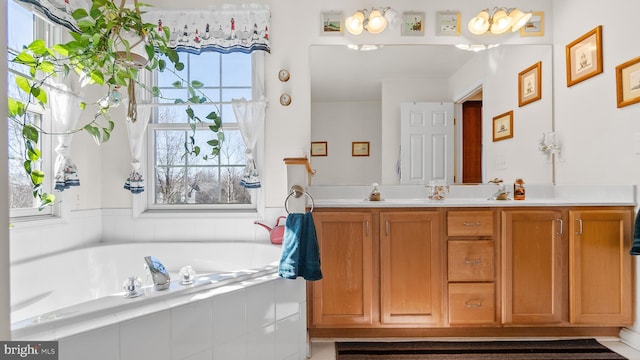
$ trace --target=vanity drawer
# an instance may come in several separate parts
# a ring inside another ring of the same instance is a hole
[[[496,318],[495,309],[495,287],[494,283],[450,283],[448,287],[449,323],[453,325],[460,324],[487,324],[494,323]]]
[[[450,240],[448,243],[448,281],[452,282],[473,281],[494,281],[495,267],[494,243],[493,240]]]
[[[490,210],[481,210],[477,211],[449,211],[447,217],[447,236],[494,236],[494,212]]]

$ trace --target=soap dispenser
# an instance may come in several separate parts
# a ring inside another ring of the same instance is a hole
[[[376,183],[374,183],[372,184],[373,188],[369,196],[368,200],[371,201],[380,201],[381,199],[381,195],[379,190],[378,189],[378,184]]]

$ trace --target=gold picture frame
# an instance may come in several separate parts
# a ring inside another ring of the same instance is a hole
[[[519,33],[521,37],[525,37],[544,36],[544,12],[540,11],[533,11],[531,17],[524,26],[520,28]]]
[[[637,57],[626,62],[616,66],[616,77],[617,99],[617,107],[620,108],[640,102],[640,57]]]
[[[537,63],[520,72],[518,76],[518,103],[520,107],[541,99],[542,96],[541,91],[541,83],[542,79],[541,72],[541,62],[537,62]]]
[[[602,39],[602,26],[600,25],[583,35],[566,46],[566,64],[567,88],[603,72]]]
[[[358,142],[352,142],[352,156],[369,156],[370,152],[370,142],[364,142],[360,141]]]
[[[508,111],[493,118],[493,142],[504,140],[513,137],[513,111]]]
[[[343,12],[329,11],[321,13],[321,26],[320,30],[322,35],[343,35]]]
[[[313,156],[326,156],[328,155],[328,151],[327,142],[325,141],[320,141],[316,142],[311,142],[310,151],[310,155]]]

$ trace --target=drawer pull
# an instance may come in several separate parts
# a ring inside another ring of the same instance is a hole
[[[465,264],[469,264],[473,265],[480,264],[481,262],[481,258],[472,259],[466,258],[465,257],[464,262]]]
[[[482,307],[482,301],[477,299],[470,299],[472,300],[467,300],[465,303],[465,307],[470,308],[478,308]]]
[[[463,225],[466,226],[480,226],[481,224],[482,223],[478,221],[474,222],[470,222],[467,221],[463,222]]]

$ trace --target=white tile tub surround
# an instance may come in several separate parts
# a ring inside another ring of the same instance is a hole
[[[12,324],[14,340],[59,340],[61,359],[181,359],[305,359],[306,353],[306,327],[306,286],[304,280],[287,280],[279,278],[276,273],[280,250],[279,246],[243,242],[213,243],[192,242],[170,243],[151,243],[109,244],[48,256],[32,261],[22,261],[15,264],[13,284],[23,284],[37,272],[46,287],[23,286],[14,296],[14,303],[22,304],[23,310],[34,305],[31,301],[49,299],[58,290],[63,304],[67,301],[75,301],[66,296],[74,286],[90,294],[118,294],[80,303],[60,310],[53,310],[41,317]],[[145,295],[132,299],[123,299],[121,285],[127,275],[143,273],[144,254],[158,257],[177,280],[176,272],[185,264],[191,265],[202,274],[202,270],[227,270],[221,275],[202,276],[195,287],[182,287],[176,279],[168,291],[153,291],[151,285],[145,288]],[[54,282],[61,279],[71,280],[71,288]],[[234,273],[233,269],[254,269],[260,267],[255,271]],[[78,264],[86,264],[88,271],[77,271]],[[60,260],[60,256],[67,256],[67,260]],[[91,280],[97,280],[97,284],[91,284]],[[36,325],[30,324],[35,319]]]
[[[225,292],[223,287],[210,297],[125,321],[88,332],[60,339],[60,358],[66,360],[83,360],[87,359],[102,360],[156,359],[177,360],[197,359],[218,360],[301,360],[306,358],[305,341],[306,321],[305,281],[301,280],[285,280],[274,275],[245,282],[241,288]],[[278,301],[284,301],[284,306],[277,306]],[[298,312],[291,314],[292,308],[298,308]],[[289,309],[282,313],[277,309]]]

